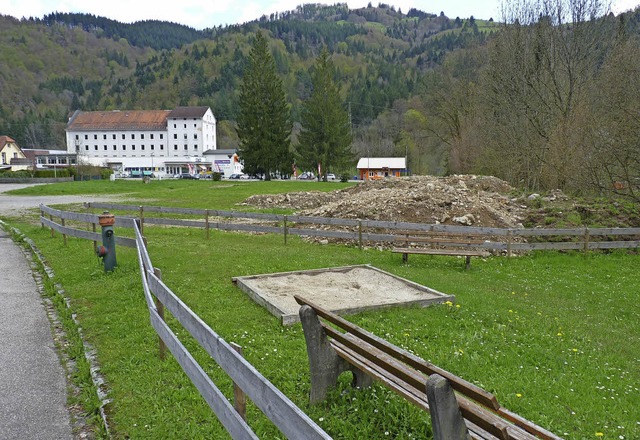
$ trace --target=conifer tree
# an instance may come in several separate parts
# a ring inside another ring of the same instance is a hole
[[[270,180],[272,172],[290,173],[293,160],[290,150],[290,138],[292,127],[290,119],[290,111],[285,96],[282,80],[277,76],[275,62],[269,50],[267,38],[259,32],[255,38],[254,43],[249,55],[248,64],[244,72],[239,101],[240,111],[237,121],[238,125],[238,134],[240,141],[239,156],[244,162],[244,169],[247,174],[264,174],[265,180]]]
[[[338,87],[334,81],[335,69],[327,49],[324,47],[317,59],[311,76],[313,89],[310,98],[303,103],[301,119],[302,128],[299,138],[300,145],[298,151],[300,164],[308,169],[320,169],[324,181],[328,172],[342,171],[352,158],[351,149],[351,143],[352,139],[348,112],[344,109],[344,104],[341,99]]]

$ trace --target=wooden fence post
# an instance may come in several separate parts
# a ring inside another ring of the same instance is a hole
[[[154,294],[154,300],[157,311],[159,316],[163,321],[165,320],[164,305],[158,299]],[[165,342],[158,335],[159,347],[159,355],[160,359],[164,361],[166,356],[166,352],[167,348]],[[154,267],[154,274],[158,279],[162,280],[162,274],[160,269]]]
[[[284,223],[283,227],[284,239],[284,243],[286,246],[287,242],[288,228],[287,222],[288,218],[287,215],[284,215]]]
[[[94,253],[97,253],[97,242],[95,239],[93,242],[94,249]],[[92,223],[92,230],[95,234],[96,230],[96,224],[94,223]]]
[[[56,236],[55,235],[54,229],[55,228],[51,227],[51,236],[52,238]],[[53,222],[53,215],[50,214],[49,217],[50,221]]]
[[[42,204],[40,208],[41,218],[44,217],[44,211],[42,207]],[[44,228],[44,222],[41,221],[41,228]]]
[[[139,208],[140,229],[140,233],[143,234],[144,232],[144,210],[142,205],[140,205]]]
[[[246,395],[238,385],[234,381],[233,385],[234,393],[234,407],[235,409],[243,420],[246,421]],[[242,356],[243,354],[243,350],[241,346],[233,342],[229,343],[233,349]]]
[[[210,234],[209,215],[209,209],[205,210],[205,223],[206,235],[206,239],[209,240],[210,238]]]
[[[67,246],[67,236],[64,232],[62,235],[63,236],[63,240],[64,246]],[[65,219],[61,217],[61,224],[64,228],[65,224]]]
[[[590,233],[589,228],[585,228],[584,237],[584,253],[587,254],[589,250]]]
[[[362,236],[362,221],[360,220],[358,220],[358,235],[359,249],[361,250],[363,249]]]
[[[507,257],[512,257],[512,234],[513,234],[511,229],[508,229],[507,232]]]

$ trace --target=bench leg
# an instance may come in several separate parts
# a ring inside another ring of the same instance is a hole
[[[402,260],[404,264],[405,262],[405,265],[408,261],[408,253],[403,253],[402,256]]]
[[[471,438],[459,408],[458,403],[452,388],[447,380],[438,374],[434,374],[428,377],[426,385],[426,391],[431,417],[434,440],[466,440]]]
[[[470,270],[471,258],[472,257],[467,255],[465,258],[466,258],[465,270]]]
[[[311,384],[310,399],[310,403],[314,404],[325,400],[328,390],[336,386],[338,377],[341,373],[350,369],[349,364],[337,355],[331,346],[329,341],[316,313],[311,307],[305,305],[300,308],[299,314],[305,337],[310,368]]]

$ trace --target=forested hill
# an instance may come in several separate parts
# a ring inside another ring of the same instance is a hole
[[[132,46],[153,48],[157,50],[178,48],[184,45],[205,37],[205,33],[181,24],[152,20],[140,21],[132,24],[122,23],[111,19],[90,14],[76,13],[62,13],[57,12],[46,15],[43,19],[30,19],[35,23],[41,23],[48,26],[57,25],[64,25],[75,28],[80,28],[85,31],[94,33],[100,36],[116,40],[124,37]]]
[[[21,146],[61,147],[64,141],[64,129],[68,112],[77,109],[88,110],[170,108],[179,105],[210,105],[219,120],[233,121],[237,112],[237,93],[251,41],[256,32],[262,30],[268,38],[296,120],[301,102],[310,92],[309,69],[323,45],[329,48],[338,70],[338,81],[346,102],[350,102],[354,127],[365,127],[399,99],[408,100],[417,93],[416,87],[423,73],[442,63],[445,54],[457,48],[483,45],[493,27],[493,23],[472,19],[450,18],[413,9],[405,12],[382,5],[352,10],[345,5],[324,6],[306,5],[241,25],[217,27],[200,31],[172,23],[148,21],[126,24],[87,14],[69,14],[53,13],[41,18],[18,19],[0,15],[0,64],[9,68],[0,69],[0,132],[16,138]],[[221,142],[234,137],[228,124],[221,123]]]

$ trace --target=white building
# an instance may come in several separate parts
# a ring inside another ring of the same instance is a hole
[[[178,107],[173,110],[163,110],[105,111],[91,112],[75,111],[70,118],[66,129],[67,151],[78,155],[78,163],[85,163],[112,168],[116,172],[130,174],[134,176],[154,174],[160,176],[203,172],[211,169],[211,162],[207,163],[203,155],[204,151],[216,150],[216,120],[210,108],[205,107]]]

